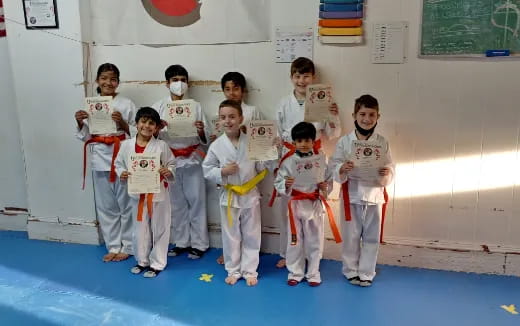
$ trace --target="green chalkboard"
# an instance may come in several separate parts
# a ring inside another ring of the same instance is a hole
[[[486,50],[495,49],[508,49],[514,52],[520,53],[520,0],[423,0],[423,5],[421,35],[421,55],[467,55],[484,54]]]

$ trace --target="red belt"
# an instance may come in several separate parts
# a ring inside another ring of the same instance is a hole
[[[297,237],[296,230],[292,205],[292,200],[310,200],[314,201],[316,200],[320,200],[326,208],[330,226],[336,243],[342,242],[341,236],[335,222],[333,213],[325,198],[320,194],[318,190],[312,193],[306,193],[296,190],[292,190],[291,194],[291,198],[288,203],[289,214],[289,218],[291,233],[291,245],[296,245],[297,241]]]
[[[83,165],[83,184],[82,189],[84,189],[85,185],[86,168],[86,164],[87,146],[92,143],[102,143],[108,145],[114,145],[112,158],[110,172],[109,181],[113,183],[116,181],[116,176],[115,167],[114,163],[120,148],[120,142],[126,139],[126,134],[115,136],[93,136],[92,138],[85,142],[84,146]]]
[[[347,221],[351,221],[352,217],[351,218],[350,202],[348,186],[348,181],[346,181],[346,182],[342,184],[342,193],[344,208],[345,220]],[[384,199],[385,201],[382,207],[382,219],[381,223],[380,242],[381,244],[383,241],[383,232],[387,206],[389,198],[387,191],[385,186],[384,191]]]
[[[281,159],[279,163],[278,168],[276,168],[274,172],[275,176],[278,170],[281,166],[284,160],[285,160],[294,154],[296,150],[295,146],[292,144],[287,142],[283,142],[283,145],[289,150]],[[272,207],[277,196],[277,190],[273,188],[272,194],[270,200],[268,204],[269,207]],[[316,140],[318,141],[315,141],[313,146],[314,154],[318,154],[321,147],[321,140]]]
[[[195,152],[201,156],[203,158],[205,158],[206,154],[202,151],[198,149],[199,144],[197,144],[185,148],[177,149],[171,148],[171,150],[175,157],[187,157],[191,156],[192,153]]]

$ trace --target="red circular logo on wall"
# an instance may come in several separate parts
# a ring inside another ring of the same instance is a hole
[[[145,9],[150,16],[159,23],[167,26],[176,27],[188,26],[196,22],[200,19],[200,11],[201,3],[196,0],[142,0],[142,3]]]

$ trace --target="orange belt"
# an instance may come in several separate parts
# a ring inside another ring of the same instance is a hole
[[[144,208],[145,198],[147,207],[148,215],[150,219],[152,218],[153,208],[153,193],[149,193],[147,194],[140,194],[140,196],[138,204],[138,208],[137,221],[141,222],[142,220],[143,210]]]
[[[191,156],[192,153],[195,152],[201,156],[203,158],[205,158],[206,154],[202,151],[198,149],[199,144],[197,144],[184,148],[178,149],[170,148],[175,157],[187,157]]]
[[[82,189],[86,188],[85,187],[86,166],[87,146],[92,143],[102,143],[108,145],[114,145],[110,171],[109,181],[112,183],[116,181],[116,176],[115,167],[114,163],[120,148],[120,142],[126,139],[126,135],[123,134],[118,136],[93,136],[92,138],[85,142],[84,146],[83,165],[83,184]]]
[[[344,207],[345,219],[347,221],[351,221],[352,217],[351,218],[350,202],[348,186],[348,179],[346,182],[342,184],[342,194]],[[380,243],[383,243],[383,237],[384,225],[386,213],[387,206],[389,198],[387,191],[385,186],[384,191],[384,199],[385,201],[382,207],[382,217],[381,226],[380,239]]]
[[[277,172],[284,160],[285,160],[291,156],[296,152],[296,147],[292,144],[287,142],[283,142],[283,145],[289,150],[281,159],[279,163],[278,168],[275,169],[274,174],[276,175]],[[277,196],[277,190],[273,188],[272,194],[270,200],[268,204],[269,207],[272,207]],[[313,147],[314,154],[318,154],[321,147],[321,140],[316,140]]]
[[[318,190],[312,193],[306,193],[296,190],[292,190],[291,194],[291,198],[288,203],[289,214],[289,218],[291,233],[291,245],[296,245],[297,241],[297,237],[295,224],[293,211],[292,206],[292,201],[297,200],[310,200],[314,201],[316,200],[320,200],[326,208],[330,226],[336,243],[341,243],[342,241],[340,233],[336,225],[331,207],[328,204],[324,196],[320,194]]]

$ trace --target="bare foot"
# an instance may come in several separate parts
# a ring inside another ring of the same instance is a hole
[[[223,255],[222,255],[218,257],[216,261],[218,263],[216,264],[223,265],[224,265],[224,259]]]
[[[246,282],[248,286],[254,286],[258,284],[258,279],[255,277],[250,277],[246,279]]]
[[[282,258],[277,262],[276,267],[278,268],[282,268],[286,267],[286,260],[283,258]]]
[[[103,261],[105,262],[109,262],[113,260],[117,254],[115,253],[109,253],[103,256]]]
[[[118,261],[123,261],[129,258],[130,255],[129,255],[125,253],[119,252],[121,253],[116,254],[114,258],[111,260],[113,261],[120,262]]]
[[[230,285],[233,285],[237,283],[238,280],[239,279],[233,276],[228,276],[227,278],[226,276],[225,282]]]

